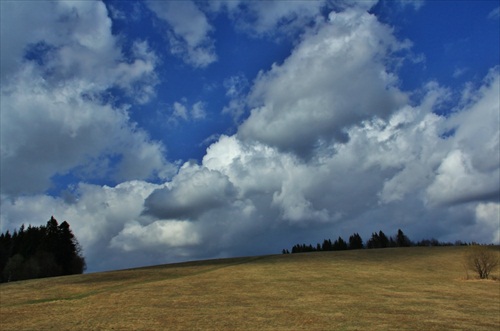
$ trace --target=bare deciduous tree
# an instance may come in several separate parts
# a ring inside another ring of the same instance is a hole
[[[489,276],[492,270],[498,266],[499,262],[500,251],[497,249],[491,247],[476,245],[468,248],[465,257],[464,263],[467,270],[472,270],[477,273],[480,279],[488,279]]]

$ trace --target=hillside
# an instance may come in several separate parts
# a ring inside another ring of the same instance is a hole
[[[1,301],[1,330],[151,330],[158,329],[299,330],[445,330],[499,330],[500,323],[500,281],[465,280],[465,272],[461,263],[465,247],[408,248],[363,250],[264,256],[193,262],[119,271],[15,282],[0,285]],[[499,269],[494,271],[495,276],[500,277]]]

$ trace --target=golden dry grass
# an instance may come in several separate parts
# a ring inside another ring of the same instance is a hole
[[[500,281],[465,280],[462,258],[466,247],[437,247],[433,248],[409,248],[280,255],[185,263],[147,268],[18,282],[0,285],[1,301],[1,330],[260,330],[500,330]],[[500,271],[495,269],[494,276],[500,277]]]

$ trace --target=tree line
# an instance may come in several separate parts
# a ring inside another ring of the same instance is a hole
[[[441,246],[468,245],[460,241],[456,241],[455,243],[445,242],[441,242],[436,239],[423,239],[417,242],[411,241],[407,235],[399,228],[395,236],[387,236],[383,231],[373,232],[366,244],[358,233],[352,234],[347,241],[339,236],[334,242],[330,239],[326,239],[321,243],[317,243],[316,245],[308,244],[297,244],[292,247],[291,251],[287,249],[282,250],[283,254],[308,252],[327,251],[334,251],[358,249],[368,248],[369,249],[395,247],[426,246]]]
[[[85,258],[82,255],[80,245],[71,230],[69,223],[65,221],[60,224],[52,216],[45,226],[36,227],[29,225],[26,229],[23,224],[19,230],[15,230],[12,234],[8,231],[0,235],[0,282],[6,282],[19,280],[76,274],[81,274],[86,268]]]

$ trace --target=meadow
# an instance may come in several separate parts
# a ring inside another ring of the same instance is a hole
[[[0,330],[447,330],[500,330],[500,281],[467,279],[462,257],[467,247],[412,247],[260,256],[192,262],[118,271],[32,280],[0,284]],[[500,279],[500,270],[496,269],[491,275]]]

